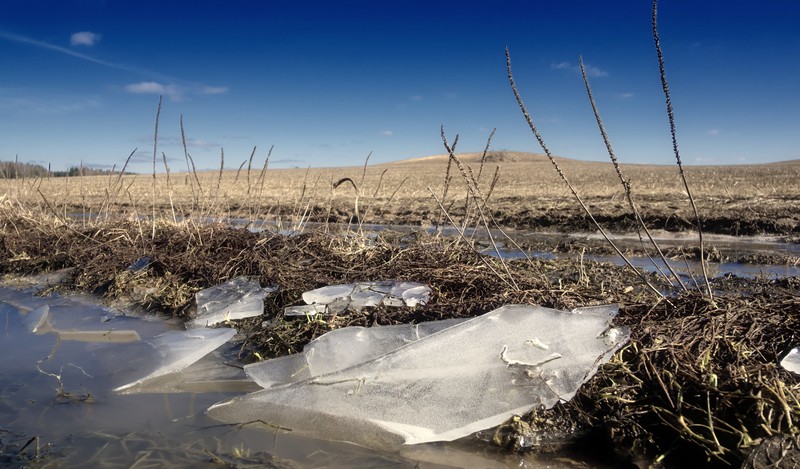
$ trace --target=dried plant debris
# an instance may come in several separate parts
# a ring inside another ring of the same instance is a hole
[[[617,311],[615,306],[588,308],[570,312],[524,305],[509,305],[469,320],[457,323],[376,357],[368,345],[380,343],[380,339],[364,341],[368,346],[354,352],[348,346],[354,336],[365,331],[338,334],[334,343],[320,351],[323,360],[316,361],[317,348],[310,348],[305,356],[309,378],[296,382],[291,374],[285,383],[210,407],[209,415],[230,423],[243,423],[258,419],[280,428],[320,438],[346,441],[377,448],[394,448],[400,445],[453,440],[499,424],[514,415],[540,405],[549,408],[558,402],[570,400],[584,382],[628,340],[628,330],[612,328],[610,324]],[[280,362],[280,373],[285,375],[285,362]]]

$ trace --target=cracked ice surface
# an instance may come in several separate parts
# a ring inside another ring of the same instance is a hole
[[[500,424],[512,415],[522,413],[535,406],[551,407],[561,400],[570,401],[582,384],[628,340],[629,330],[611,328],[610,323],[617,311],[617,306],[586,308],[570,312],[525,305],[509,305],[473,319],[456,324],[371,359],[326,374],[314,375],[309,371],[304,380],[276,386],[211,406],[209,415],[224,422],[239,423],[260,419],[273,425],[318,438],[346,441],[372,447],[390,449],[399,445],[453,440]],[[345,365],[353,361],[346,349],[342,354]],[[288,366],[291,356],[280,363]]]
[[[266,296],[276,291],[277,287],[262,288],[258,280],[252,280],[245,277],[238,277],[222,284],[200,291],[196,293],[197,315],[193,320],[187,323],[188,328],[211,326],[226,321],[246,318],[261,315],[264,309],[263,301]]]
[[[287,308],[284,313],[287,316],[296,316],[317,314],[339,314],[348,309],[359,311],[365,307],[373,307],[382,304],[389,306],[404,306],[415,307],[419,305],[426,305],[430,298],[431,292],[429,287],[423,284],[412,282],[384,281],[360,283],[326,286],[303,293],[302,297],[308,306],[298,306]],[[322,305],[326,306],[322,313],[319,312]]]

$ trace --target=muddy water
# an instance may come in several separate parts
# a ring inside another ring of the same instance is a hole
[[[501,256],[506,259],[521,259],[527,257],[545,259],[563,258],[613,263],[617,265],[625,265],[624,261],[617,255],[590,254],[594,245],[608,249],[607,243],[599,233],[559,233],[510,230],[491,230],[491,239],[485,230],[465,229],[463,236],[476,240],[479,246],[483,246],[482,252],[489,255],[497,255],[492,240],[498,246]],[[795,260],[791,263],[727,262],[709,262],[709,274],[712,278],[732,275],[747,278],[763,277],[772,278],[800,276],[800,265],[796,262],[800,255],[800,244],[789,242],[780,236],[741,237],[724,235],[706,234],[704,238],[707,252],[714,250],[730,259],[752,259],[777,257]],[[407,234],[423,231],[431,235],[437,234],[456,239],[462,236],[459,231],[449,226],[440,229],[398,225],[365,224],[361,225],[328,225],[317,223],[307,223],[300,229],[330,228],[345,231],[361,230],[365,233],[375,235],[388,232]],[[672,248],[681,248],[687,251],[699,247],[696,233],[677,233],[654,229],[651,233],[661,249],[666,252]],[[670,264],[675,271],[687,279],[698,278],[702,275],[702,266],[695,260],[669,259]],[[632,264],[649,272],[666,271],[666,265],[659,259],[652,260],[646,256],[633,254],[628,256]],[[643,244],[635,234],[611,234],[613,242],[623,251],[630,250],[641,251]],[[224,220],[236,226],[248,227],[251,231],[276,230],[280,226],[244,219]],[[520,249],[506,239],[506,235],[520,246],[546,246],[571,245],[574,252],[562,252],[555,250]],[[291,229],[281,229],[281,233],[289,235],[298,232]],[[586,246],[588,254],[580,255],[580,246]],[[645,240],[645,249],[652,251],[651,246]]]
[[[294,437],[291,433],[257,425],[243,427],[224,425],[207,417],[203,411],[214,403],[254,388],[236,366],[237,343],[231,343],[204,359],[204,377],[214,383],[214,369],[225,386],[197,385],[188,392],[155,392],[123,395],[111,391],[115,386],[138,375],[130,364],[137,363],[133,343],[104,343],[97,335],[81,336],[83,340],[59,340],[53,333],[33,334],[25,324],[25,317],[31,310],[47,303],[55,328],[62,330],[134,331],[144,340],[166,331],[183,328],[181,324],[102,306],[89,297],[32,297],[33,289],[19,290],[0,286],[0,321],[3,327],[0,344],[0,466],[30,465],[52,467],[219,467],[220,461],[237,465],[259,464],[269,467],[596,467],[597,463],[566,453],[541,456],[504,454],[472,438],[450,443],[409,446],[397,453],[384,453],[348,444]],[[191,376],[175,377],[171,391],[181,390],[181,383]]]

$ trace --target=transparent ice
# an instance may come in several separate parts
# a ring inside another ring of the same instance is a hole
[[[614,305],[582,309],[570,312],[525,305],[510,305],[443,329],[387,352],[382,350],[373,358],[359,363],[359,355],[346,348],[315,346],[313,358],[304,350],[308,373],[301,382],[279,377],[280,373],[294,379],[289,357],[278,363],[283,371],[272,376],[272,387],[214,405],[208,411],[212,417],[230,423],[242,423],[260,419],[274,426],[319,438],[354,442],[365,446],[389,449],[405,444],[453,440],[500,424],[512,415],[523,413],[535,406],[551,407],[560,401],[570,401],[582,384],[628,340],[629,330],[611,328],[610,324],[617,311]],[[315,359],[325,356],[327,364],[316,364]],[[379,344],[384,341],[371,339],[365,342]],[[343,366],[335,366],[339,355]],[[338,333],[359,335],[358,331]]]
[[[103,351],[107,363],[113,366],[112,375],[116,374],[123,384],[115,388],[114,391],[124,391],[151,380],[168,374],[180,372],[221,346],[233,337],[236,331],[229,328],[198,328],[186,331],[168,331],[154,337],[124,348],[112,349],[108,348]],[[131,375],[139,376],[131,379]]]
[[[259,281],[242,277],[238,277],[223,283],[196,293],[197,315],[192,321],[187,322],[187,327],[192,328],[210,326],[230,320],[242,319],[263,314],[264,307],[263,302],[264,298],[279,288],[275,287],[262,288]]]
[[[421,323],[370,327],[350,327],[334,330],[315,339],[305,346],[303,353],[277,358],[244,366],[245,373],[263,388],[300,381],[316,376],[341,370],[374,359],[391,351],[466,320],[461,318]]]
[[[286,308],[284,312],[284,316],[296,316],[314,314],[332,315],[341,313],[348,309],[358,311],[366,307],[372,307],[382,304],[389,306],[404,306],[414,307],[427,304],[430,298],[431,292],[430,288],[423,284],[412,282],[387,281],[361,282],[351,284],[335,285],[323,287],[306,292],[301,296],[308,306],[314,306],[314,308],[298,306]]]
[[[783,368],[796,374],[800,374],[800,348],[794,348],[786,355],[780,363]]]

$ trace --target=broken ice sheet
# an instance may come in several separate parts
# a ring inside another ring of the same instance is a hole
[[[274,387],[214,405],[207,411],[211,417],[230,423],[241,423],[260,419],[274,426],[323,439],[341,440],[376,448],[391,449],[403,444],[453,440],[500,424],[514,414],[520,414],[535,406],[551,407],[560,401],[570,401],[582,384],[629,339],[628,329],[610,329],[610,323],[617,311],[616,305],[569,312],[525,305],[510,305],[452,326],[365,362],[293,383]],[[537,347],[535,343],[546,344],[547,350]]]
[[[337,314],[347,309],[358,311],[366,307],[372,307],[382,304],[389,306],[404,306],[415,307],[419,305],[426,305],[430,298],[431,292],[429,287],[423,284],[412,282],[386,281],[379,281],[375,282],[361,282],[349,284],[326,286],[303,293],[302,297],[306,304],[318,307],[312,310],[310,308],[294,307],[287,308],[284,313],[287,316],[298,316],[307,310],[307,314]],[[322,312],[317,308],[322,305],[326,306]]]
[[[796,374],[800,374],[800,348],[794,348],[781,360],[780,364],[783,368]]]
[[[193,320],[187,323],[187,327],[206,327],[230,320],[236,320],[261,315],[264,309],[263,300],[267,295],[276,291],[277,287],[262,288],[258,280],[252,280],[245,277],[237,277],[226,282],[196,293],[197,315]]]
[[[412,324],[366,327],[348,327],[331,331],[315,339],[306,345],[302,353],[277,358],[244,366],[245,371],[250,378],[264,388],[300,381],[315,376],[337,371],[369,361],[391,351],[466,320],[466,318],[455,318],[446,320],[426,322],[418,324]]]
[[[114,391],[123,391],[158,377],[179,372],[196,362],[231,339],[235,333],[235,329],[225,328],[199,328],[186,331],[169,331],[130,346],[111,349],[107,347],[97,353],[111,369],[112,377],[115,381],[125,383],[115,388]]]
[[[53,324],[49,305],[45,304],[24,314],[21,319],[26,328],[31,332],[39,335],[51,333],[63,340],[86,342],[99,342],[118,343],[135,342],[141,340],[137,330],[116,330],[109,326],[104,329],[85,329],[75,328],[76,325],[86,327],[86,324],[81,324],[82,321],[61,321],[66,324]]]

